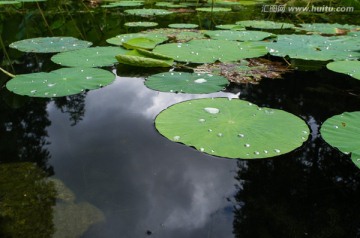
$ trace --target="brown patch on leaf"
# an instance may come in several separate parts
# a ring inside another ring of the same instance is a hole
[[[243,60],[239,62],[229,63],[222,63],[220,62],[212,64],[205,64],[197,67],[194,71],[197,73],[204,73],[221,75],[227,78],[231,82],[238,84],[249,83],[254,84],[258,84],[262,78],[272,78],[270,79],[281,78],[282,74],[291,70],[288,65],[286,65],[280,62],[274,62],[266,59],[260,58],[255,58],[247,61]]]

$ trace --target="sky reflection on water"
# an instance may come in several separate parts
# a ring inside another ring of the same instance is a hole
[[[87,94],[84,119],[75,126],[71,126],[66,115],[62,113],[51,104],[47,108],[52,125],[48,128],[50,145],[49,150],[52,156],[50,164],[54,166],[55,176],[63,180],[76,194],[78,199],[88,201],[105,212],[106,223],[93,227],[84,237],[120,237],[143,237],[148,230],[156,237],[232,237],[233,204],[227,199],[235,194],[236,161],[212,157],[180,144],[171,142],[159,134],[154,127],[154,118],[158,113],[174,103],[199,97],[226,97],[234,94],[221,92],[208,95],[190,95],[155,92],[145,87],[142,78],[133,78],[117,77],[115,83],[100,90],[91,91]]]

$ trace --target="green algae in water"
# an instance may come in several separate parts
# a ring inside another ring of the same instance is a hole
[[[0,222],[0,234],[3,237],[33,237],[41,231],[41,237],[51,237],[55,230],[52,221],[52,207],[55,203],[56,192],[53,183],[46,180],[46,174],[33,163],[25,162],[21,163],[0,164]]]

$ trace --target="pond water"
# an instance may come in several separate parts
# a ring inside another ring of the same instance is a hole
[[[103,88],[74,96],[52,99],[39,99],[17,96],[1,87],[0,114],[0,168],[0,206],[3,210],[0,217],[0,237],[81,237],[85,238],[106,237],[171,237],[175,238],[194,237],[360,237],[360,172],[346,155],[329,146],[319,135],[319,127],[328,118],[346,111],[355,111],[360,109],[360,82],[348,76],[335,73],[324,68],[314,71],[291,71],[281,79],[264,79],[258,84],[231,85],[222,92],[202,95],[164,93],[151,90],[144,86],[144,77],[150,73],[135,68],[111,67],[107,69],[117,75],[114,83]],[[238,93],[240,98],[261,106],[283,109],[304,119],[311,128],[311,136],[303,146],[288,154],[264,160],[246,160],[226,159],[208,155],[181,144],[172,142],[158,133],[154,126],[155,117],[170,105],[195,98],[222,97],[232,97]],[[50,31],[56,35],[83,36],[96,45],[105,45],[105,39],[124,32],[120,27],[124,22],[138,18],[121,16],[117,10],[98,10],[91,14],[45,13],[51,26],[58,21],[64,23]],[[2,12],[2,42],[6,46],[17,38],[26,38],[49,35],[48,31],[34,5],[35,12]],[[49,61],[50,56],[43,54],[25,54],[6,48],[8,52],[3,51],[4,66],[7,58],[12,59],[16,74],[51,70],[58,67]],[[170,23],[184,22],[214,24],[207,15],[198,16],[195,21],[190,13],[180,17],[160,17],[160,25],[165,26]],[[260,10],[251,8],[240,20],[239,11],[214,19],[223,24],[251,18],[251,12]],[[62,195],[55,200],[54,185],[41,183],[45,177],[53,178]],[[23,165],[29,166],[29,162],[36,164],[36,168],[28,167],[22,172]],[[349,20],[339,17],[340,23]],[[6,77],[2,75],[0,81],[6,81]]]

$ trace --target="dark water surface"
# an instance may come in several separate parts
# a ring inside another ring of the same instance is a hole
[[[54,237],[111,238],[123,237],[130,238],[144,237],[173,238],[265,237],[278,238],[316,237],[321,238],[360,238],[360,173],[349,157],[328,146],[319,135],[319,127],[327,118],[345,111],[358,111],[360,107],[360,82],[347,76],[331,72],[323,68],[317,71],[296,71],[286,74],[283,79],[265,79],[258,85],[230,86],[222,92],[206,95],[188,95],[156,92],[145,87],[143,73],[138,71],[139,77],[122,76],[129,74],[122,68],[110,69],[118,75],[114,83],[106,87],[79,95],[51,100],[17,97],[2,88],[0,92],[0,178],[0,206],[3,210],[0,217],[0,237],[49,237],[62,224],[77,230]],[[286,110],[304,119],[312,129],[310,139],[299,149],[283,156],[260,160],[233,160],[210,156],[178,143],[172,142],[160,135],[154,127],[154,120],[157,114],[174,103],[201,97],[231,97],[240,92],[239,98],[259,105]],[[66,217],[59,222],[50,207],[64,203],[49,194],[50,204],[42,202],[46,200],[48,190],[39,190],[39,178],[48,176],[61,180],[74,194],[73,204],[90,204],[102,218],[97,220],[82,210]],[[41,207],[28,212],[25,221],[9,221],[2,204],[11,204],[1,199],[11,195],[15,212],[24,209],[24,197],[30,196],[26,188],[32,188],[32,203]],[[16,72],[46,71],[56,66],[48,62],[48,57],[25,54],[20,57],[21,64],[16,66]],[[1,170],[2,166],[22,164],[28,162],[34,162],[40,170],[38,178],[8,169]],[[106,38],[115,35],[115,23],[111,26],[106,25],[107,35],[97,35],[92,39],[101,45]],[[105,15],[97,21],[111,20]],[[15,223],[16,227],[8,228],[11,222]],[[11,56],[15,57],[16,53],[10,51]],[[30,184],[23,185],[28,179]],[[86,23],[82,29],[88,29]]]

